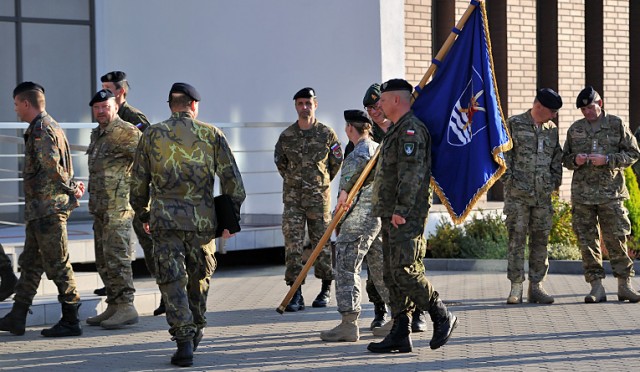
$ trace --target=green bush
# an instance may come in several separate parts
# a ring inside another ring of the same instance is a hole
[[[572,227],[572,219],[571,204],[568,202],[560,199],[557,192],[552,193],[552,205],[554,210],[554,214],[552,218],[552,226],[549,239],[549,245],[556,244],[567,246],[577,246],[577,237],[576,237]]]
[[[581,254],[579,248],[575,245],[565,245],[558,243],[551,244],[551,242],[548,246],[548,256],[549,260],[581,260]]]
[[[431,257],[438,258],[460,258],[460,251],[459,242],[464,234],[462,228],[451,223],[446,218],[442,217],[436,228],[435,234],[430,237],[428,241]]]

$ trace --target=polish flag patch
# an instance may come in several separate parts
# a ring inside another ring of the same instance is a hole
[[[415,130],[410,129],[406,131],[406,134],[410,136],[413,136],[415,134]]]

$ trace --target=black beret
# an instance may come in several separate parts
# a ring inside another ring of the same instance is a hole
[[[196,89],[192,86],[190,84],[184,83],[174,83],[171,88],[169,97],[170,99],[171,94],[174,93],[182,93],[188,96],[193,100],[196,101],[200,101],[201,99],[200,95]]]
[[[543,88],[538,90],[536,98],[543,106],[549,109],[554,110],[558,110],[562,107],[563,103],[561,98],[559,94],[553,90],[549,88]]]
[[[411,84],[409,84],[406,80],[402,79],[391,79],[381,85],[381,93],[392,91],[405,91],[412,92],[413,88]]]
[[[373,105],[379,100],[381,92],[380,91],[380,85],[376,83],[373,83],[367,90],[363,99],[363,104],[365,107]]]
[[[293,100],[295,100],[301,98],[312,98],[317,97],[314,89],[309,87],[305,87],[300,90],[294,95]]]
[[[39,91],[44,94],[45,92],[44,88],[40,85],[36,83],[30,81],[26,81],[21,83],[17,85],[13,92],[13,98],[14,98],[19,94],[29,91],[34,90]]]
[[[345,110],[344,113],[344,118],[346,122],[353,122],[366,123],[373,124],[371,119],[367,114],[367,113],[361,110],[353,109],[351,110]]]
[[[120,82],[126,79],[126,73],[122,71],[113,71],[106,74],[101,77],[101,82],[110,82],[115,83]]]
[[[88,105],[92,106],[96,103],[105,101],[111,98],[115,98],[115,96],[110,90],[106,89],[101,89],[103,90],[98,91],[93,97]]]
[[[600,96],[599,95],[592,86],[588,86],[582,90],[577,97],[576,103],[576,107],[579,108],[584,107],[590,104],[595,101],[600,100]]]

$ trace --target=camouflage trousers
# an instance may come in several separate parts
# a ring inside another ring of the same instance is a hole
[[[285,249],[285,281],[287,285],[292,285],[302,270],[303,266],[302,255],[304,246],[305,232],[305,226],[307,227],[310,240],[313,248],[315,248],[325,232],[330,222],[331,218],[328,208],[324,208],[316,210],[309,209],[298,206],[285,205],[282,220],[282,228],[284,237]],[[314,264],[314,271],[315,277],[324,280],[333,280],[333,276],[331,264],[331,246],[328,240]]]
[[[46,273],[48,279],[52,280],[58,289],[58,301],[62,303],[73,304],[80,302],[80,298],[76,285],[73,269],[69,260],[67,229],[68,212],[51,215],[27,222],[25,230],[26,237],[23,251],[18,260],[21,272],[16,288],[16,293],[13,301],[31,305],[40,283],[43,272]]]
[[[207,325],[205,313],[208,294],[210,283],[210,279],[216,268],[214,233],[171,230],[159,230],[152,233],[154,248],[153,256],[155,261],[157,275],[156,280],[162,294],[166,308],[166,319],[170,326],[169,333],[178,341],[192,340],[197,330],[202,329]]]
[[[361,312],[361,280],[360,276],[363,261],[380,231],[381,223],[379,218],[372,216],[370,204],[361,205],[357,202],[342,224],[336,243],[335,259],[336,265],[334,274],[336,281],[336,298],[339,312],[344,313]],[[382,290],[386,293],[386,287],[382,286]]]
[[[155,264],[153,258],[153,243],[150,235],[144,231],[143,224],[140,220],[137,214],[134,217],[132,225],[139,243],[141,245],[144,255],[145,263],[148,270],[152,277],[155,277]],[[132,260],[136,259],[135,258],[135,253],[132,253]]]
[[[619,199],[605,204],[593,205],[587,205],[573,202],[572,211],[573,216],[572,225],[577,237],[582,257],[585,280],[589,282],[606,277],[602,262],[602,252],[600,246],[600,232],[602,235],[602,239],[609,253],[611,266],[615,278],[626,278],[634,276],[633,262],[628,255],[627,251],[626,236],[631,233],[631,227],[626,208]]]
[[[546,277],[549,267],[547,245],[552,224],[553,210],[552,205],[540,206],[531,206],[521,203],[506,201],[504,210],[509,239],[508,246],[508,262],[507,277],[511,282],[520,283],[525,281],[524,256],[528,235],[529,257],[529,268],[528,277],[531,282],[542,282]]]
[[[7,271],[13,271],[12,265],[11,261],[9,257],[5,252],[3,247],[1,243],[0,245],[0,272]]]
[[[113,304],[134,303],[134,288],[130,252],[130,233],[133,216],[133,211],[105,211],[107,212],[94,214],[94,247],[96,267],[105,286],[107,295],[106,303]]]
[[[380,231],[378,232],[365,256],[365,260],[367,264],[367,274],[366,289],[370,302],[376,304],[385,303],[385,304],[389,303],[389,292],[385,284],[383,275],[384,271],[382,241],[382,235]]]
[[[384,280],[389,292],[389,302],[393,316],[413,311],[416,307],[425,311],[429,311],[431,299],[434,295],[435,289],[425,275],[425,269],[423,261],[426,251],[426,242],[423,235],[426,224],[426,217],[417,217],[407,216],[405,224],[399,225],[397,229],[391,224],[390,217],[382,217],[382,232],[384,264]]]

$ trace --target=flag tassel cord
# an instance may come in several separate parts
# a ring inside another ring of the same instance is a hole
[[[284,314],[285,308],[292,298],[306,277],[307,274],[327,242],[330,238],[333,231],[346,211],[344,208],[337,210],[327,229],[308,258],[306,263],[299,274],[282,301],[280,305],[276,310],[279,314]],[[349,191],[346,204],[350,205],[364,183],[367,177],[376,164],[380,151],[381,146],[378,146],[376,151],[363,170],[352,189]],[[457,34],[452,32],[443,45],[436,56],[436,60],[443,60],[451,47],[455,41]],[[477,6],[478,1],[472,0],[470,4],[456,26],[456,30],[461,30]],[[420,88],[423,88],[437,69],[436,65],[432,64],[427,71],[420,83]],[[414,91],[413,101],[417,96]]]

